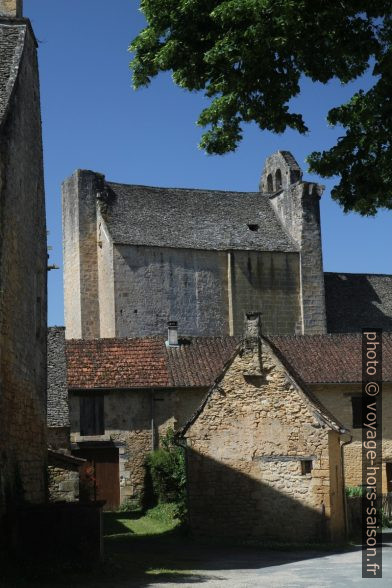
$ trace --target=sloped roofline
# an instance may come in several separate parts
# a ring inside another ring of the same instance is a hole
[[[341,434],[349,432],[344,426],[315,396],[282,355],[267,337],[261,336],[261,343],[266,344],[276,359],[281,365],[292,383],[300,394],[311,404],[318,417],[331,429]],[[242,339],[219,375],[209,389],[205,397],[199,407],[191,417],[180,430],[176,433],[175,437],[178,441],[185,438],[187,432],[204,410],[207,403],[216,389],[219,389],[219,385],[222,380],[243,346],[244,339]]]

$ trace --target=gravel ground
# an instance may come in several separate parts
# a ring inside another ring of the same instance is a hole
[[[232,588],[262,587],[303,588],[355,587],[364,588],[380,588],[392,586],[392,543],[383,546],[383,579],[361,579],[361,549],[355,549],[341,553],[315,552],[246,552],[225,554],[220,551],[215,558],[212,552],[207,561],[203,561],[201,566],[195,566],[195,571],[188,573],[184,572],[177,577],[169,576],[163,580],[162,576],[151,576],[151,580],[145,577],[138,582],[130,581],[113,586],[113,588],[133,588],[138,587],[171,588],[184,587],[193,588],[198,585],[205,587],[215,587],[226,586]]]

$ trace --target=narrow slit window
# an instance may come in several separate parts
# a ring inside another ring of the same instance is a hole
[[[362,428],[362,397],[360,396],[353,396],[352,398],[351,396],[352,408],[352,427],[355,428]]]
[[[310,474],[313,468],[313,464],[312,460],[301,460],[301,474],[303,475]]]
[[[277,191],[281,189],[282,187],[282,177],[281,170],[279,169],[277,169],[275,175],[275,190]]]

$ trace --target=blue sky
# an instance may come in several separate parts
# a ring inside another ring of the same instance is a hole
[[[136,0],[24,0],[24,14],[31,19],[39,44],[47,216],[51,261],[62,269],[49,272],[49,324],[63,324],[61,205],[60,183],[77,168],[91,169],[105,174],[110,181],[152,185],[254,191],[257,187],[264,160],[270,153],[278,149],[290,149],[305,171],[304,159],[310,151],[331,147],[342,130],[328,128],[325,118],[328,109],[343,102],[359,87],[369,87],[370,76],[347,86],[332,82],[325,86],[304,81],[301,96],[295,99],[294,106],[303,113],[311,132],[305,137],[290,131],[280,136],[258,130],[253,124],[245,128],[244,139],[237,152],[224,156],[207,156],[197,148],[201,131],[194,123],[205,102],[203,95],[187,93],[173,85],[170,74],[161,75],[153,81],[150,87],[136,92],[132,90],[127,46],[145,23]],[[305,173],[304,177],[327,185],[321,203],[324,264],[325,271],[392,273],[392,211],[380,212],[376,218],[364,218],[352,213],[347,215],[330,199],[329,190],[334,183]]]

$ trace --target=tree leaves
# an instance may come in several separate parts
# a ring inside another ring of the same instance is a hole
[[[363,214],[374,214],[379,207],[392,208],[390,135],[392,130],[390,97],[392,88],[391,71],[391,4],[382,0],[341,0],[333,3],[322,0],[142,0],[141,7],[149,24],[133,41],[129,49],[135,53],[131,63],[134,87],[146,86],[160,71],[173,71],[173,79],[176,84],[191,91],[203,90],[210,103],[199,117],[198,124],[206,129],[199,145],[208,153],[222,154],[236,149],[242,138],[242,123],[255,122],[261,130],[283,133],[288,127],[304,134],[308,129],[301,113],[289,111],[289,103],[300,91],[299,81],[302,75],[324,84],[335,77],[346,83],[363,74],[369,66],[369,60],[374,61],[374,74],[380,78],[370,91],[357,93],[348,103],[330,111],[327,119],[331,125],[342,125],[347,133],[330,151],[312,153],[308,159],[311,170],[327,177],[338,175],[342,179],[333,191],[333,197],[347,210],[355,210]],[[388,169],[380,169],[381,161]]]

